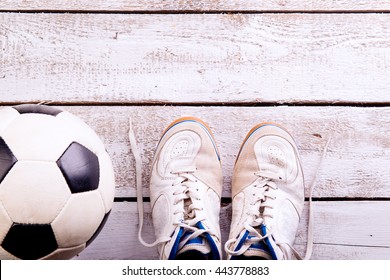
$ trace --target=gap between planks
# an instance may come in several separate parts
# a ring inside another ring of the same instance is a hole
[[[159,14],[163,15],[168,14],[215,14],[385,14],[390,13],[390,10],[386,9],[374,9],[370,10],[366,9],[360,10],[276,10],[214,10],[136,10],[132,11],[116,10],[66,10],[34,9],[27,10],[19,9],[0,9],[0,13],[10,13],[29,14],[33,13],[62,14],[66,13],[69,14],[131,14],[135,15],[154,14]]]
[[[80,102],[68,101],[34,100],[29,100],[25,102],[0,102],[0,106],[13,106],[21,104],[42,104],[54,106],[121,106],[125,107],[136,106],[144,107],[163,106],[170,106],[203,107],[268,107],[281,106],[304,107],[321,107],[325,106],[332,107],[338,107],[342,106],[351,107],[371,107],[375,108],[386,107],[390,107],[390,102],[386,101],[382,102],[378,101],[368,102],[370,101],[303,101],[295,100],[275,102],[263,102],[261,101],[255,102],[235,101],[234,103],[220,102],[208,102],[204,101],[200,102],[163,102],[158,100],[154,101],[136,102],[123,102],[125,101],[117,102],[116,101],[110,102],[104,102],[84,101]]]
[[[125,0],[67,0],[69,1],[57,0],[46,1],[38,0],[26,0],[22,1],[8,0],[2,0],[0,4],[0,10],[7,11],[61,11],[68,12],[72,11],[77,12],[87,11],[96,12],[121,12],[150,13],[154,12],[161,13],[202,13],[235,12],[253,13],[266,12],[314,12],[318,13],[335,12],[387,12],[390,8],[390,2],[387,0],[377,0],[379,1],[365,0],[354,1],[350,0],[331,0],[323,1],[301,0],[205,0],[198,1],[188,0],[176,1],[178,0],[135,0],[131,1]]]
[[[386,201],[390,201],[390,197],[374,197],[370,198],[364,197],[313,197],[310,199],[314,202],[321,201],[332,201],[337,202],[337,201],[341,202],[352,201],[356,202],[361,201],[368,201],[366,202],[375,201],[382,202]],[[137,202],[137,198],[135,197],[115,197],[113,202]],[[232,199],[229,197],[221,197],[221,203],[222,207],[232,202]],[[144,196],[142,200],[144,202],[150,202],[150,197],[148,197]],[[308,202],[310,198],[306,197],[305,196],[305,201]]]

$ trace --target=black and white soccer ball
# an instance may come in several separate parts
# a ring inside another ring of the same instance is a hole
[[[6,108],[0,111],[0,259],[68,259],[78,254],[93,241],[102,228],[112,208],[115,183],[111,160],[102,142],[93,130],[81,120],[72,114],[50,106],[25,104]]]

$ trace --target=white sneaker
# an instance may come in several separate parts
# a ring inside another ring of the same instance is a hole
[[[304,179],[297,148],[293,139],[284,129],[274,124],[264,123],[256,126],[248,133],[242,145],[235,164],[232,185],[232,219],[229,240],[225,245],[225,249],[230,259],[252,258],[257,259],[291,259],[293,254],[299,256],[292,247],[294,242],[304,204]]]
[[[221,259],[221,237],[219,224],[220,202],[222,187],[222,173],[219,154],[211,132],[208,126],[200,120],[192,117],[178,119],[167,127],[156,150],[152,166],[150,185],[151,206],[154,229],[157,240],[153,245],[157,245],[161,259]]]

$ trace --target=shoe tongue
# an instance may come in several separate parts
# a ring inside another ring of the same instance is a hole
[[[251,245],[250,246],[243,254],[244,257],[257,258],[266,259],[268,260],[277,259],[273,246],[273,242],[270,241],[270,237],[267,237],[263,240],[258,242]],[[256,236],[256,235],[247,231],[242,235],[242,236],[238,243],[238,244],[235,250],[239,250],[244,244],[246,240],[257,237]],[[257,229],[262,236],[265,236],[267,233],[267,229],[265,225],[262,225]]]
[[[268,248],[264,243],[264,242],[261,241],[261,242],[251,245],[243,254],[244,256],[249,257],[259,257],[263,259],[272,260],[272,257]]]
[[[253,244],[243,253],[243,256],[248,257],[256,257],[268,260],[272,260],[272,256],[269,248],[265,242],[264,241],[260,241],[260,242]],[[256,237],[253,235],[249,235],[245,236],[245,235],[241,238],[250,239]],[[242,240],[242,245],[243,243],[246,240]]]
[[[189,251],[196,251],[205,255],[209,254],[211,252],[211,248],[205,237],[200,236],[190,240],[178,251],[178,255],[182,254]],[[183,239],[189,236],[192,233],[184,233],[182,239]]]
[[[174,242],[170,248],[169,259],[176,259],[180,258],[185,259],[192,259],[190,258],[199,259],[220,259],[220,252],[213,238],[209,233],[205,233],[189,240],[182,246],[179,243],[188,238],[193,232],[184,230],[184,228],[180,227],[176,230]],[[205,229],[202,223],[198,222],[195,226],[200,229]]]

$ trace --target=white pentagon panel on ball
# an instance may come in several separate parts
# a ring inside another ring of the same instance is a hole
[[[113,167],[109,156],[106,152],[98,155],[100,170],[100,178],[99,185],[98,189],[101,194],[105,207],[105,211],[108,212],[112,208],[115,192],[115,177]]]
[[[2,131],[8,127],[20,114],[14,109],[11,107],[7,107],[5,108],[0,110],[0,137],[2,132]]]
[[[0,246],[0,260],[18,260],[18,258],[14,256],[2,248]]]
[[[9,216],[8,215],[5,208],[4,207],[0,200],[0,245],[8,232],[10,228],[13,223]]]
[[[72,137],[72,140],[86,147],[90,150],[97,155],[106,151],[104,145],[99,137],[92,128],[88,126],[85,122],[78,117],[68,112],[64,111],[56,117],[60,123],[60,125],[63,129],[67,131],[68,136]]]
[[[70,259],[75,256],[77,255],[85,249],[85,244],[83,244],[78,246],[67,248],[58,248],[57,250],[43,258],[41,259],[46,260],[59,260]]]
[[[43,224],[52,222],[69,199],[71,193],[67,184],[61,172],[55,163],[31,161],[18,161],[9,172],[0,185],[0,196],[9,216],[13,222],[27,224],[25,223]]]
[[[55,162],[70,144],[72,141],[72,136],[65,130],[63,126],[59,125],[57,117],[43,114],[22,114],[17,118],[2,132],[2,136],[18,160],[26,160],[49,161]]]
[[[76,246],[86,243],[94,234],[98,229],[102,222],[105,216],[105,211],[100,192],[96,190],[82,193],[72,194],[69,200],[56,219],[52,222],[52,226],[59,248],[64,248]]]

